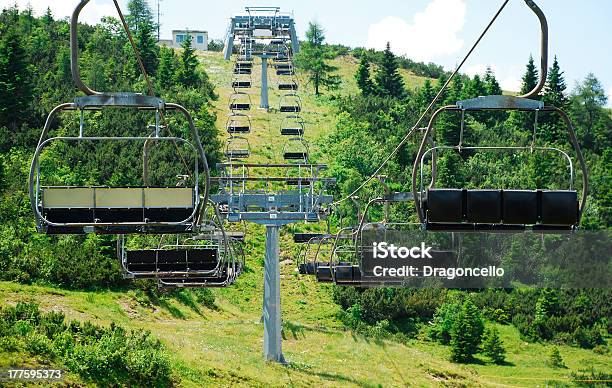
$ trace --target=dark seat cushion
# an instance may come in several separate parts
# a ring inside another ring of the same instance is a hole
[[[427,205],[426,215],[428,222],[434,222],[432,223],[442,222],[461,223],[463,216],[463,191],[460,189],[428,189],[427,194]]]
[[[328,265],[318,265],[316,269],[316,275],[317,281],[322,282],[330,282],[333,280],[332,276],[331,267]]]
[[[577,223],[578,219],[578,200],[576,191],[541,191],[541,223],[544,225],[573,225]]]
[[[469,223],[501,223],[501,190],[478,190],[467,190],[466,199],[466,218]]]
[[[353,277],[353,274],[352,265],[348,264],[350,265],[338,265],[334,267],[335,276],[337,281],[340,282],[352,281]]]
[[[532,225],[537,223],[538,215],[538,209],[537,192],[530,190],[503,190],[502,198],[503,207],[502,212],[502,216],[504,224]]]

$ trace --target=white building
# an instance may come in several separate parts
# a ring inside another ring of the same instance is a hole
[[[188,30],[172,30],[172,40],[163,39],[158,42],[161,44],[170,47],[176,48],[180,48],[184,40],[189,36],[191,36],[192,42],[192,47],[198,50],[208,51],[208,31]]]

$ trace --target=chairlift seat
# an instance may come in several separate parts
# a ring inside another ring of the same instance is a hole
[[[59,224],[68,223],[88,224],[107,223],[119,224],[124,223],[159,223],[180,222],[186,220],[194,211],[194,189],[177,187],[129,187],[121,188],[99,187],[43,187],[41,203],[43,214],[48,221]]]
[[[329,264],[325,263],[324,265],[318,265],[316,269],[316,278],[318,282],[332,282],[333,280],[332,272],[332,268]]]
[[[304,129],[301,127],[283,127],[285,128],[281,128],[281,135],[290,136],[302,136],[304,133]]]
[[[337,283],[341,283],[352,282],[353,280],[353,267],[351,264],[345,265],[338,265],[334,266],[334,272],[335,278]]]
[[[234,70],[234,74],[246,75],[250,75],[252,73],[252,69],[250,67],[248,68],[244,68],[236,67]]]
[[[319,239],[326,235],[322,233],[296,233],[293,235],[293,239],[295,243],[307,243],[314,239]]]
[[[578,223],[578,196],[576,191],[572,190],[493,190],[465,189],[428,189],[425,206],[427,225],[428,230],[449,230],[502,231],[523,230],[525,225],[534,226],[535,229],[554,229],[559,227],[568,228]]]
[[[541,223],[544,225],[557,225],[561,226],[566,225],[575,225],[578,221],[578,201],[577,192],[568,190],[561,191],[542,190],[540,194]]]
[[[289,160],[307,160],[308,158],[308,153],[302,151],[298,152],[290,151],[288,152],[284,152],[284,156],[283,154],[284,159]]]
[[[282,105],[284,106],[280,106],[280,112],[286,113],[289,112],[294,112],[296,113],[301,111],[301,109],[299,105]]]
[[[278,85],[278,89],[283,91],[290,90],[294,90],[292,91],[298,90],[298,86],[297,83],[293,82],[294,83],[281,83]]]
[[[318,264],[318,263],[313,262],[310,262],[306,263],[306,274],[311,275],[315,275]]]
[[[533,190],[503,190],[502,195],[502,204],[503,224],[536,224],[538,220],[538,207],[537,192]]]
[[[275,65],[275,66],[277,70],[289,70],[293,69],[293,65],[289,63],[279,63]]]
[[[237,149],[235,150],[229,150],[225,152],[226,157],[231,158],[229,159],[238,158],[247,158],[250,154],[250,150]]]
[[[462,204],[463,200],[463,191],[460,189],[428,189],[426,200],[426,209],[428,222],[435,223],[461,223],[463,216],[463,208]]]
[[[466,190],[466,220],[471,223],[501,223],[501,214],[502,208],[501,204],[502,200],[501,190]]]
[[[231,134],[238,133],[249,133],[250,131],[250,126],[248,125],[229,125],[227,128],[227,132]]]
[[[162,249],[138,250],[131,250],[126,252],[126,266],[128,271],[139,277],[147,276],[154,277],[154,273],[159,272],[165,273],[195,271],[212,271],[216,268],[218,261],[218,251],[214,248],[204,248],[199,247],[195,248]]]
[[[231,103],[230,105],[230,109],[233,110],[250,110],[250,104],[248,103]]]
[[[295,74],[294,70],[282,70],[278,69],[277,71],[276,69],[276,75],[283,76],[290,76],[295,75]]]
[[[251,86],[251,81],[233,81],[232,84],[232,88],[237,88],[235,89],[242,88],[250,88]]]

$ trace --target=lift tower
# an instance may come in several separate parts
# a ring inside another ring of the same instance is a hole
[[[235,41],[239,42],[244,51],[241,53],[245,61],[250,61],[254,56],[261,58],[262,73],[261,78],[261,90],[260,109],[269,109],[268,98],[268,81],[267,77],[268,59],[278,58],[278,45],[289,45],[291,52],[295,53],[299,52],[299,41],[295,29],[292,15],[280,13],[280,7],[245,7],[246,14],[238,15],[231,18],[225,38],[224,53],[224,59],[230,61]]]
[[[263,321],[264,325],[264,355],[266,360],[284,363],[281,345],[280,277],[279,264],[279,231],[281,226],[297,222],[319,222],[326,214],[325,208],[333,201],[332,196],[325,194],[327,186],[334,183],[333,179],[323,177],[321,173],[327,166],[310,163],[307,143],[304,138],[305,120],[301,118],[302,104],[298,92],[298,85],[292,58],[299,48],[292,15],[281,14],[278,7],[246,7],[246,14],[233,17],[228,28],[225,44],[225,59],[230,60],[236,51],[232,85],[234,92],[230,97],[227,128],[228,137],[225,155],[229,161],[218,165],[219,176],[212,179],[219,187],[219,192],[211,197],[229,222],[251,222],[266,226],[266,249],[264,275]],[[252,131],[252,123],[247,113],[252,107],[250,94],[244,90],[255,86],[251,77],[254,57],[262,59],[261,90],[259,108],[269,112],[268,87],[268,67],[273,67],[279,98],[277,113],[281,115],[278,142],[284,142],[282,153],[284,163],[251,163],[245,160],[251,156],[251,149],[246,135]]]

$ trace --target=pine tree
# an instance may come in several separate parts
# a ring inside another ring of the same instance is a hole
[[[568,100],[565,92],[566,86],[563,73],[560,69],[557,58],[555,55],[553,64],[548,73],[547,81],[542,98],[546,105],[554,106],[563,109],[567,104]]]
[[[418,101],[421,109],[425,109],[431,102],[435,96],[435,92],[429,79],[426,79],[423,85],[419,90],[418,97]]]
[[[526,67],[526,71],[522,78],[522,84],[520,92],[521,95],[525,94],[529,92],[534,89],[538,82],[538,77],[539,73],[534,63],[533,57],[530,55],[528,63]],[[533,99],[538,99],[537,97]]]
[[[375,77],[377,91],[380,95],[400,98],[405,95],[404,83],[402,78],[398,71],[398,66],[396,58],[390,48],[390,44],[388,41],[386,47],[383,53],[382,59],[378,70]]]
[[[22,37],[16,30],[15,26],[0,26],[0,127],[5,126],[15,132],[20,125],[20,118],[25,117],[24,112],[29,111],[29,107],[32,103],[33,94],[32,79],[32,67],[27,63],[29,62]]]
[[[157,75],[157,79],[159,88],[165,90],[170,88],[174,83],[176,78],[176,74],[178,65],[178,59],[173,49],[163,46],[160,49],[160,58],[158,70]]]
[[[482,80],[478,74],[476,74],[471,81],[467,83],[464,92],[465,98],[474,98],[485,95],[486,93],[485,85]]]
[[[154,22],[153,14],[146,0],[130,0],[128,3],[128,10],[129,14],[126,16],[126,20],[131,30],[138,31],[142,26],[146,24],[150,24],[154,30],[157,26]]]
[[[461,310],[457,315],[451,330],[451,361],[456,362],[468,362],[473,359],[473,355],[477,353],[481,342],[484,329],[484,324],[480,312],[474,303],[468,298],[463,304]]]
[[[559,349],[555,346],[551,350],[548,357],[548,365],[553,368],[566,368],[566,366],[560,353]]]
[[[487,95],[502,95],[502,90],[497,80],[496,79],[491,67],[487,67],[484,79],[484,84],[485,90]]]
[[[339,85],[341,80],[338,75],[332,74],[339,69],[327,63],[327,60],[332,59],[331,54],[328,49],[324,46],[325,37],[323,28],[317,23],[310,22],[306,35],[307,40],[301,45],[299,54],[296,57],[296,64],[308,73],[310,83],[314,86],[316,96],[321,94],[320,88],[323,86],[330,90],[336,89]]]
[[[197,70],[198,64],[198,60],[192,45],[192,39],[190,35],[187,35],[181,45],[182,49],[179,68],[177,72],[177,79],[180,84],[187,87],[198,87],[201,80]]]
[[[362,95],[367,96],[373,93],[374,89],[373,83],[371,79],[370,70],[370,65],[368,59],[366,55],[362,55],[358,69],[355,75],[356,80],[358,86],[361,91]]]
[[[499,333],[496,327],[492,329],[487,329],[483,336],[483,351],[484,355],[491,359],[491,361],[497,364],[503,363],[505,359],[505,351],[502,340],[499,338]]]
[[[154,75],[156,74],[159,62],[159,50],[154,33],[154,26],[148,22],[143,22],[140,26],[136,33],[135,41],[146,71],[150,75]]]

